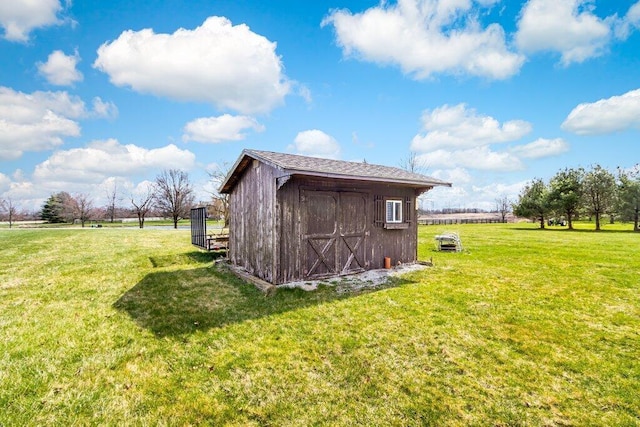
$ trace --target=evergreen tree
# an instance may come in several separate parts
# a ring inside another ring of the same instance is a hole
[[[62,214],[63,209],[61,201],[58,194],[52,194],[43,205],[41,213],[41,219],[49,223],[60,223],[64,222]]]
[[[582,182],[584,174],[584,169],[573,169],[567,168],[558,172],[555,176],[551,178],[549,186],[549,196],[550,206],[567,217],[568,225],[568,229],[573,229],[572,219],[577,213],[583,201],[583,189]]]
[[[74,218],[74,205],[75,201],[69,193],[65,192],[58,192],[60,193],[53,194],[49,197],[43,206],[41,213],[41,219],[42,219],[50,223],[56,223],[73,222]]]
[[[545,218],[548,214],[550,210],[549,195],[548,189],[544,182],[540,179],[535,179],[532,182],[524,187],[520,194],[517,202],[514,206],[513,212],[517,216],[528,218],[539,221],[540,223],[540,228],[545,228]]]
[[[628,220],[633,221],[634,225],[634,231],[640,231],[639,225],[640,207],[640,165],[636,165],[634,169],[630,171],[624,171],[619,169],[618,198],[617,209],[623,220]]]
[[[585,174],[584,181],[585,204],[588,209],[595,217],[595,227],[596,231],[601,230],[600,221],[602,214],[606,212],[611,208],[615,201],[616,186],[615,177],[606,169],[596,164],[590,171]]]

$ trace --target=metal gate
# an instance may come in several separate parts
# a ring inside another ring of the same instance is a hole
[[[190,217],[191,221],[191,243],[196,246],[204,249],[208,250],[207,243],[207,237],[206,222],[207,214],[206,207],[200,207],[198,208],[192,208]]]

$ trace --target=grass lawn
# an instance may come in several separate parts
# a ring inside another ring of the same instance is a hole
[[[640,234],[630,232],[630,226],[606,225],[603,232],[559,230],[539,230],[529,223],[419,227],[419,257],[434,260],[435,267],[408,275],[381,289],[344,295],[324,286],[319,291],[279,290],[271,298],[212,265],[213,256],[191,247],[189,230],[116,229],[0,230],[0,426],[116,424],[153,425],[414,425],[640,425]],[[435,253],[433,237],[445,230],[459,231],[466,250],[462,253]]]

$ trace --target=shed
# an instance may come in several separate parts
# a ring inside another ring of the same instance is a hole
[[[436,186],[451,186],[450,183],[393,167],[247,149],[242,152],[222,184],[219,191],[230,194],[230,212],[228,257],[231,263],[264,280],[276,285],[298,280],[312,280],[383,268],[385,257],[390,258],[393,265],[417,261],[417,226],[416,197]]]

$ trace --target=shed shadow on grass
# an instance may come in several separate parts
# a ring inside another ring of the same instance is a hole
[[[213,251],[209,252],[199,251],[191,251],[192,252],[161,256],[150,256],[149,260],[154,268],[168,267],[176,265],[182,265],[186,263],[197,263],[199,264],[211,262],[218,258],[224,257],[225,253],[220,251]]]
[[[199,331],[225,327],[229,325],[308,307],[332,302],[411,283],[409,279],[397,278],[389,279],[387,283],[376,288],[338,294],[333,286],[320,286],[318,290],[309,292],[299,289],[278,289],[274,295],[268,297],[252,285],[241,280],[231,273],[217,268],[210,263],[211,257],[208,253],[209,257],[208,266],[170,271],[151,272],[118,299],[112,306],[118,310],[127,313],[136,324],[160,337],[180,337]],[[162,258],[151,262],[160,265],[172,261]],[[197,255],[198,260],[204,260],[208,257]],[[194,256],[187,254],[182,254],[178,256]]]

